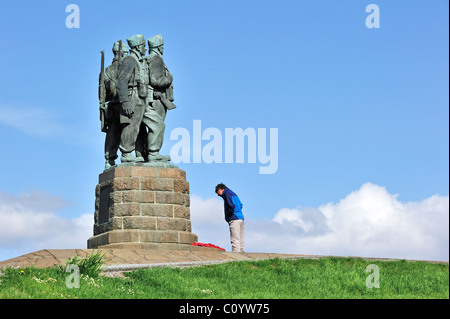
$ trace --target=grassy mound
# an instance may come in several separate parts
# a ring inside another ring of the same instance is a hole
[[[166,267],[162,268],[142,269],[124,274],[126,278],[114,278],[99,276],[97,272],[79,268],[79,275],[71,269],[64,267],[51,269],[29,268],[17,269],[9,268],[0,273],[0,298],[78,298],[82,299],[101,298],[128,298],[175,299],[179,298],[194,299],[210,298],[225,299],[243,298],[247,299],[356,298],[449,298],[449,264],[434,264],[423,262],[395,261],[368,261],[359,258],[332,258],[287,260],[281,259],[273,259],[261,261],[242,261],[182,269]],[[99,264],[93,263],[91,268],[95,268]],[[103,262],[97,256],[97,263]]]

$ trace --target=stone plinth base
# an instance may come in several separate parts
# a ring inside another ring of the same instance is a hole
[[[99,248],[104,249],[124,249],[133,250],[148,249],[162,251],[196,251],[200,248],[209,248],[207,247],[202,247],[194,246],[191,244],[187,244],[165,243],[155,243],[133,242],[128,243],[122,243],[110,244],[99,246]],[[212,247],[208,249],[213,249]]]
[[[188,245],[199,240],[197,236],[191,232],[189,184],[186,180],[186,172],[175,167],[123,166],[119,166],[110,169],[99,175],[99,183],[96,188],[96,195],[94,225],[94,236],[88,239],[88,249],[112,245],[125,247],[135,243],[140,247],[153,248],[152,244]]]

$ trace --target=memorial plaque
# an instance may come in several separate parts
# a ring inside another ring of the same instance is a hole
[[[98,222],[99,224],[103,224],[109,221],[109,207],[110,207],[109,203],[110,199],[111,189],[110,185],[105,185],[100,187],[100,202],[99,209]]]

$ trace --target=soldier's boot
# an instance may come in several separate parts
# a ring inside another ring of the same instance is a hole
[[[107,159],[105,163],[105,169],[108,169],[115,165],[115,161],[112,159]]]
[[[106,162],[105,163],[105,169],[108,169],[115,165],[115,159],[119,158],[118,157],[117,154],[115,154],[111,155],[110,152],[106,152],[105,155]]]
[[[122,163],[131,163],[138,162],[138,158],[134,157],[131,153],[122,153],[121,160]]]
[[[144,156],[141,152],[137,151],[135,151],[136,155],[136,162],[143,162],[145,161]]]
[[[158,153],[160,152],[149,152],[148,156],[148,160],[149,162],[158,161],[169,161],[171,160],[170,156],[164,156],[160,154]]]

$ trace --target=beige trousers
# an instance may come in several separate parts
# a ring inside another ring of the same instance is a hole
[[[232,252],[244,252],[244,220],[240,219],[236,220],[232,220],[229,222],[230,232],[230,237],[232,248]]]

